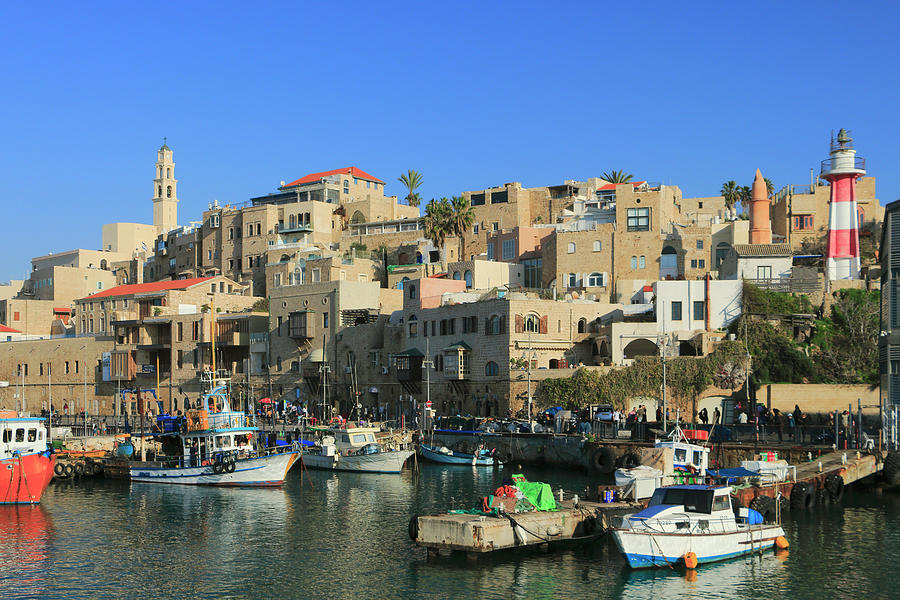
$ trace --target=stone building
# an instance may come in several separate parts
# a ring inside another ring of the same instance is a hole
[[[890,414],[900,406],[900,200],[889,203],[885,208],[885,219],[880,242],[881,286],[880,334],[878,338],[880,371],[880,387],[881,401]]]

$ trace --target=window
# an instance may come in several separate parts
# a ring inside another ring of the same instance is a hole
[[[501,321],[499,316],[494,315],[488,318],[486,322],[486,328],[485,335],[496,335],[500,334],[500,328],[501,330],[500,321]]]
[[[76,374],[79,373],[79,361],[75,361],[74,365]]]
[[[539,318],[535,315],[525,315],[524,324],[524,332],[539,332]]]
[[[261,225],[262,224],[258,223],[256,225],[256,235],[261,235]]]
[[[705,319],[705,301],[693,301],[693,320],[701,321]]]
[[[417,297],[417,290],[415,285],[409,285],[408,288],[408,295],[409,299],[416,299]]]
[[[499,223],[497,222],[493,222],[492,225],[492,231],[496,232],[497,231],[499,230]]]
[[[646,267],[646,263],[645,256],[641,255],[639,258],[639,268],[641,268],[642,269]]]
[[[228,231],[228,238],[229,240],[233,240],[234,238],[234,229],[232,226]]]
[[[698,268],[700,269],[704,269],[705,267],[705,259],[698,259]]]
[[[502,241],[502,259],[505,260],[512,259],[515,254],[515,239],[507,239]]]
[[[813,230],[813,215],[800,215],[793,217],[793,230]]]
[[[567,246],[567,253],[571,254],[575,253],[576,249],[576,243],[572,242],[569,242]]]
[[[674,321],[681,321],[683,317],[682,316],[682,301],[673,301],[671,304],[671,319]]]
[[[349,180],[345,179],[343,182],[343,193],[345,194],[349,194]]]
[[[485,376],[499,376],[499,367],[497,363],[493,361],[489,361],[485,366]]]
[[[277,371],[281,371],[282,369],[282,360],[280,356],[278,356],[276,360],[276,369]]]
[[[631,259],[631,269],[637,269],[637,258],[636,256],[632,256]]]
[[[495,245],[492,241],[487,244],[487,258],[490,262],[491,261],[495,259]]]
[[[568,287],[573,288],[578,287],[577,273],[570,273],[568,276]]]
[[[183,350],[178,349],[180,350],[177,350],[177,368],[182,370],[183,366]]]
[[[323,313],[323,328],[328,328],[329,326],[329,315],[326,311],[326,313]]]
[[[757,266],[757,279],[772,279],[772,266]]]
[[[20,314],[17,310],[13,313],[14,317],[13,321],[19,321],[20,319]]]
[[[64,372],[69,375],[70,371],[69,361],[65,361],[64,368]]]
[[[704,240],[701,239],[697,239],[696,242],[696,249],[701,250],[704,248]]]
[[[413,315],[409,317],[409,323],[408,327],[409,331],[409,337],[412,338],[417,337],[417,332],[418,328],[417,317]]]
[[[596,252],[601,252],[602,250],[602,244],[601,240],[595,240],[593,243],[593,251]]]
[[[589,274],[588,286],[595,287],[605,287],[604,285],[603,274],[596,272]]]
[[[103,288],[103,283],[100,281],[98,281],[97,284],[97,288],[98,290],[102,290]]]
[[[311,281],[314,282],[318,282],[320,281],[321,273],[319,268],[313,268],[312,270],[312,274]]]
[[[726,242],[721,242],[716,246],[715,257],[715,268],[718,269],[726,256],[730,247]]]
[[[283,317],[278,315],[277,320],[277,334],[279,337],[283,335],[282,333]]]
[[[467,269],[464,273],[464,278],[465,284],[467,288],[472,288],[473,286],[473,275],[471,271]]]
[[[650,227],[650,208],[628,208],[626,212],[627,216],[627,231],[631,232],[640,231],[649,231]]]
[[[479,223],[478,225],[477,223],[473,225],[473,234],[477,235],[479,232]]]
[[[690,265],[692,269],[696,269],[698,267],[698,263],[697,259],[691,259],[690,264]]]
[[[171,198],[172,196],[172,188],[171,186],[167,186],[166,193],[167,198]]]

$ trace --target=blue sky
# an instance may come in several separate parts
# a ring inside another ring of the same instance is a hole
[[[403,194],[396,178],[410,167],[424,173],[424,199],[515,181],[534,187],[622,168],[640,178],[679,185],[687,196],[715,195],[727,178],[749,185],[757,167],[778,186],[809,181],[809,169],[825,158],[831,129],[851,128],[883,203],[900,198],[900,157],[898,5],[890,3],[663,3],[537,3],[337,3],[151,3],[80,3],[67,7],[6,3],[0,11],[0,68],[3,141],[0,145],[0,193],[7,213],[0,281],[25,275],[33,256],[79,247],[99,248],[101,223],[120,221],[150,222],[154,154],[165,135],[176,155],[180,223],[198,218],[209,201],[240,202],[310,172],[355,165],[388,182],[388,193]]]

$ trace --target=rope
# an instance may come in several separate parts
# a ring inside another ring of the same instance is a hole
[[[20,469],[21,475],[24,481],[27,492],[31,501],[34,502],[34,495],[30,491],[30,487],[27,481],[27,476],[22,459],[21,455],[17,450],[16,455],[18,458]]]

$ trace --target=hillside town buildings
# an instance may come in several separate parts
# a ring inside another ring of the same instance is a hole
[[[258,197],[211,203],[196,220],[179,223],[174,154],[165,142],[158,150],[153,176],[152,223],[115,223],[102,225],[100,250],[73,250],[34,258],[29,278],[0,287],[0,359],[1,378],[20,381],[15,404],[34,413],[64,401],[87,412],[114,414],[139,410],[132,390],[146,390],[152,410],[183,410],[200,391],[199,373],[214,367],[232,375],[239,404],[250,411],[265,396],[283,405],[302,405],[323,418],[359,405],[388,420],[412,414],[429,392],[438,414],[505,415],[523,408],[541,379],[570,375],[576,368],[613,369],[647,356],[700,356],[711,352],[741,313],[743,280],[786,291],[815,286],[821,297],[829,287],[823,273],[794,263],[806,240],[824,240],[828,221],[828,182],[786,187],[769,197],[758,171],[748,220],[735,216],[721,196],[686,198],[678,186],[646,181],[615,183],[596,177],[528,188],[516,182],[473,191],[452,192],[469,200],[474,218],[460,238],[448,236],[441,245],[428,238],[420,210],[386,194],[385,181],[354,166],[309,173]],[[872,176],[856,183],[860,230],[876,229],[884,218]],[[839,285],[871,286],[871,276]]]

